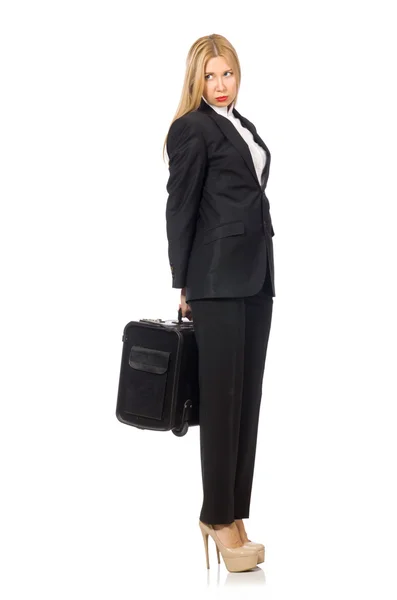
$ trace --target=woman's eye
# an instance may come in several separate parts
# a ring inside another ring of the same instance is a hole
[[[212,75],[209,74],[205,76],[205,80],[206,79]],[[224,73],[228,73],[232,74],[232,71],[227,71]]]

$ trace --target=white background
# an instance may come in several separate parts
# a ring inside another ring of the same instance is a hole
[[[32,598],[129,600],[139,597],[200,597],[241,589],[254,599],[381,597],[396,598],[396,290],[396,38],[391,2],[316,1],[162,3],[84,0],[20,2],[2,1],[0,14],[1,94],[1,430],[1,596],[6,600]],[[187,52],[196,38],[213,33],[225,35],[237,49],[243,71],[237,109],[254,123],[273,155],[267,191],[274,227],[276,297],[265,372],[251,510],[246,526],[249,537],[266,545],[266,562],[250,573],[231,574],[216,561],[215,546],[210,538],[210,572],[206,568],[204,548],[198,522],[202,499],[198,426],[181,439],[168,432],[141,431],[118,422],[115,413],[123,330],[128,321],[144,318],[176,319],[180,296],[171,286],[165,225],[167,167],[162,158],[162,144],[179,102]]]

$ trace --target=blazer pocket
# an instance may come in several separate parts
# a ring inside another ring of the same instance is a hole
[[[245,231],[244,221],[235,221],[216,226],[216,227],[209,229],[204,232],[204,236],[203,243],[206,244],[220,238],[236,235],[242,235]]]

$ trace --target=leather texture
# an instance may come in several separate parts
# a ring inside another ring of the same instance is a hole
[[[233,113],[252,133],[255,140],[266,151],[266,163],[259,183],[248,145],[230,121],[215,111],[202,99],[198,109],[190,112],[175,120],[170,127],[167,140],[167,151],[169,158],[169,178],[167,184],[166,225],[169,257],[173,288],[186,288],[186,300],[222,297],[242,297],[254,295],[259,292],[265,280],[267,268],[271,270],[272,296],[275,296],[273,238],[274,232],[270,212],[270,204],[265,192],[268,179],[271,159],[270,151],[257,132],[255,126],[233,107]]]

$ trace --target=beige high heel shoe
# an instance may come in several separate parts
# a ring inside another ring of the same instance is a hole
[[[245,546],[234,548],[226,547],[217,536],[216,531],[211,524],[207,524],[199,520],[199,524],[203,537],[206,553],[207,569],[209,569],[208,538],[210,534],[216,545],[218,564],[220,564],[220,558],[219,554],[221,553],[226,567],[229,572],[239,572],[248,570],[252,568],[256,567],[258,559],[258,553],[256,549]]]
[[[250,540],[247,537],[247,542],[244,542],[244,546],[245,546],[256,549],[258,553],[258,559],[257,564],[260,564],[264,562],[265,558],[265,547],[263,544],[254,542]],[[241,534],[239,526],[237,525],[238,528],[240,533],[240,537],[243,539],[244,535],[242,534]]]
[[[247,540],[249,541],[244,543],[245,546],[254,548],[257,552],[258,553],[258,557],[257,564],[260,564],[264,562],[265,558],[265,549],[264,545],[260,543],[256,543],[249,540]]]

